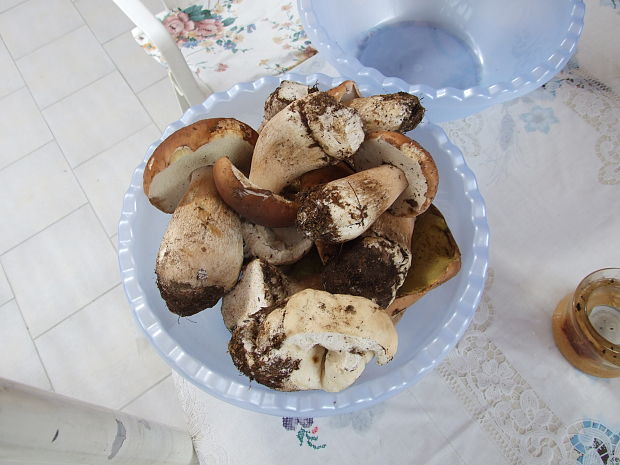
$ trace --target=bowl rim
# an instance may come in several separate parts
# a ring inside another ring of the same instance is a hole
[[[229,101],[242,92],[254,92],[266,85],[274,88],[283,80],[288,79],[312,85],[318,82],[323,85],[334,86],[345,80],[320,74],[302,75],[294,72],[276,77],[264,77],[252,82],[236,84],[227,91],[212,94],[201,104],[189,108],[180,119],[167,126],[159,139],[150,145],[143,160],[133,173],[130,185],[124,197],[118,227],[118,258],[122,283],[135,320],[161,357],[176,371],[199,388],[221,400],[246,409],[276,416],[311,416],[315,417],[347,413],[379,403],[418,381],[442,361],[461,338],[471,321],[480,301],[487,275],[488,261],[489,231],[484,200],[478,189],[475,175],[467,165],[461,151],[451,143],[443,129],[427,121],[421,122],[449,158],[451,170],[456,171],[462,179],[465,195],[469,205],[474,232],[471,247],[472,258],[469,270],[460,270],[468,276],[465,288],[453,310],[447,317],[436,338],[417,354],[397,369],[381,377],[358,384],[338,393],[318,393],[334,401],[319,403],[300,399],[306,391],[274,394],[249,387],[235,379],[225,379],[188,353],[165,331],[162,323],[149,306],[138,280],[136,262],[133,252],[134,222],[137,215],[137,195],[143,195],[142,175],[147,161],[155,149],[169,134],[199,119],[204,119],[215,103]]]
[[[393,76],[386,76],[375,68],[364,66],[356,57],[346,54],[337,42],[332,40],[326,30],[318,22],[313,9],[313,0],[297,0],[298,11],[306,33],[318,51],[327,54],[327,60],[344,76],[354,80],[358,77],[371,80],[383,88],[400,90],[432,100],[451,99],[461,102],[475,98],[487,100],[489,104],[503,102],[532,90],[547,82],[564,67],[574,53],[583,29],[585,8],[583,0],[569,0],[570,20],[566,33],[559,46],[547,59],[526,72],[515,77],[509,81],[502,81],[486,86],[474,86],[464,89],[449,87],[435,88],[425,84],[411,84],[400,78]]]

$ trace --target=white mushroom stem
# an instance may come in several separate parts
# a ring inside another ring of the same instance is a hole
[[[214,185],[211,167],[203,167],[193,173],[188,190],[179,203],[171,219],[161,242],[156,264],[157,284],[169,310],[182,316],[190,315],[216,304],[219,299],[235,285],[243,262],[243,246],[240,219],[220,198]]]
[[[313,244],[311,240],[305,237],[295,227],[283,228],[270,228],[245,221],[243,221],[241,227],[244,245],[244,256],[260,258],[266,262],[275,265],[282,265],[294,263],[304,256],[311,249]]]
[[[271,265],[260,259],[254,259],[246,265],[242,272],[242,277],[232,290],[222,298],[221,311],[225,325],[231,332],[239,324],[262,308],[271,306],[288,296],[288,280],[275,266]]]
[[[278,194],[290,182],[306,172],[350,158],[364,140],[363,128],[361,119],[355,111],[340,104],[332,97],[323,92],[316,92],[295,101],[282,110],[266,123],[258,138],[253,155],[249,179],[255,185]]]
[[[408,185],[404,173],[399,169],[389,165],[378,166],[328,183],[311,190],[303,194],[297,214],[297,226],[308,237],[317,240],[340,243],[356,238],[369,228],[382,213],[387,210],[405,189]]]
[[[263,125],[284,108],[294,101],[304,97],[310,93],[317,90],[312,88],[309,86],[293,81],[284,80],[267,98],[264,105],[264,112]]]
[[[356,110],[361,117],[364,125],[365,132],[380,131],[395,131],[400,133],[404,133],[412,130],[420,123],[423,118],[425,110],[420,103],[418,98],[414,95],[402,92],[392,94],[378,95],[353,99],[347,102],[346,105]]]

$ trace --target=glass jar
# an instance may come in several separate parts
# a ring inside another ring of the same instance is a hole
[[[620,377],[620,268],[606,268],[594,272],[585,277],[578,285],[575,292],[561,300],[553,314],[552,325],[554,338],[559,350],[570,363],[580,370],[593,376],[609,378]]]

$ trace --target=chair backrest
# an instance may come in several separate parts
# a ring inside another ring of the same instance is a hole
[[[166,62],[172,79],[180,98],[182,109],[192,105],[201,103],[206,96],[198,84],[183,55],[163,24],[151,13],[141,0],[112,0],[122,10],[135,25],[144,31],[157,46]],[[161,2],[166,9],[169,3],[190,3],[188,2]]]

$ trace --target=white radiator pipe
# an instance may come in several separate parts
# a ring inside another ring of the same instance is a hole
[[[116,411],[96,406],[0,378],[0,464],[57,464],[70,465],[74,464],[141,465],[193,465],[198,463],[189,434],[183,431]]]

